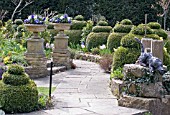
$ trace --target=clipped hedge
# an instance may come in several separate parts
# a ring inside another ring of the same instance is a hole
[[[147,25],[152,29],[161,29],[161,25],[157,22],[149,22]]]
[[[74,17],[74,20],[83,21],[84,19],[85,18],[81,15],[78,15]]]
[[[163,64],[167,66],[169,72],[170,68],[170,55],[167,51],[165,47],[163,50]]]
[[[81,37],[82,31],[80,30],[67,30],[66,29],[65,34],[69,36],[68,43],[71,44],[76,44],[74,45],[79,44],[80,44]]]
[[[133,26],[134,25],[128,25],[116,24],[114,28],[113,29],[114,32],[123,33],[129,33],[131,30]]]
[[[168,35],[165,30],[161,29],[153,29],[153,32],[164,39],[164,40],[167,39]]]
[[[141,24],[136,27],[135,25],[132,29],[131,32],[132,33],[138,35],[144,35],[145,33],[145,28],[146,26],[146,34],[153,34],[153,30],[148,26],[147,25],[145,26],[145,24]]]
[[[115,50],[113,58],[112,71],[112,72],[117,69],[120,68],[121,68],[125,65],[123,64],[128,64],[135,63],[138,58],[140,54],[140,50],[138,50],[134,48],[125,48],[121,46],[119,47],[117,47],[119,48]]]
[[[98,26],[108,26],[108,23],[106,21],[102,21],[102,20],[98,22],[97,25]]]
[[[156,34],[148,34],[147,33],[146,38],[151,38],[155,40],[160,40],[160,37]],[[142,37],[144,37],[143,35]]]
[[[91,32],[87,37],[86,42],[86,46],[89,51],[93,48],[100,46],[104,44],[106,44],[108,36],[109,36],[109,33],[103,32],[97,33]]]
[[[168,53],[170,54],[170,40],[166,40],[165,43],[164,47],[165,47]]]
[[[96,26],[92,28],[92,32],[97,32],[95,33],[102,32],[108,32],[109,33],[112,29],[112,27],[110,26]]]
[[[85,28],[86,24],[86,21],[82,21],[74,20],[73,19],[72,24],[70,28],[72,30],[82,30],[84,26]]]
[[[135,35],[130,33],[126,35],[121,39],[121,46],[125,47],[126,48],[133,48],[140,49],[140,45],[135,39]]]
[[[118,48],[120,45],[121,40],[124,35],[126,35],[126,33],[114,33],[114,32],[110,34],[107,41],[107,47],[110,51],[114,51],[114,49]]]
[[[133,24],[131,20],[127,19],[125,19],[121,21],[120,24],[125,25],[132,25]]]

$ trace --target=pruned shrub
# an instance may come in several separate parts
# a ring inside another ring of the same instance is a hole
[[[161,29],[153,29],[153,32],[158,35],[158,36],[163,38],[164,40],[167,39],[168,35],[165,30]]]
[[[87,37],[86,42],[86,46],[89,51],[93,48],[97,47],[101,45],[106,44],[108,35],[110,34],[108,33],[104,32],[106,33],[102,32],[98,33],[91,32]]]
[[[7,68],[9,69],[6,71],[10,74],[18,75],[22,75],[24,72],[24,68],[22,66],[15,64],[11,65]]]
[[[114,51],[114,49],[118,48],[120,45],[121,40],[124,35],[127,35],[123,33],[114,33],[114,32],[110,34],[107,41],[107,47],[110,51]]]
[[[23,23],[22,19],[15,19],[14,23],[17,25],[22,25]]]
[[[146,27],[146,34],[153,34],[153,30],[148,26],[147,25],[145,26],[145,24],[141,24],[136,27],[135,25],[132,29],[131,32],[132,33],[138,35],[144,35],[145,33],[145,29]]]
[[[120,24],[125,25],[132,25],[133,24],[131,20],[127,19],[125,19],[121,21]]]
[[[148,34],[147,33],[146,38],[151,38],[155,40],[160,40],[160,37],[156,34]],[[142,35],[142,37],[143,37],[143,36]]]
[[[85,28],[86,24],[86,21],[82,21],[74,20],[73,19],[72,24],[70,28],[72,30],[82,30],[84,26]]]
[[[129,33],[131,30],[133,26],[134,25],[128,25],[116,24],[114,28],[113,29],[114,32],[121,33]]]
[[[111,69],[112,61],[113,63],[113,58],[111,54],[109,55],[110,54],[106,55],[102,56],[103,57],[99,60],[99,64],[100,66],[105,72],[110,73]]]
[[[120,67],[115,70],[111,72],[111,74],[110,79],[115,78],[113,79],[118,79],[122,80],[124,76],[123,72],[123,68]]]
[[[78,15],[74,17],[74,20],[83,21],[84,19],[85,18],[81,15]]]
[[[165,45],[164,46],[169,54],[170,54],[170,40],[166,40],[168,41],[165,41]]]
[[[170,68],[170,55],[167,51],[165,47],[163,50],[163,64],[167,66],[169,72]]]
[[[161,27],[161,25],[157,22],[149,22],[147,25],[152,29],[160,29]]]
[[[112,29],[112,27],[110,26],[96,26],[92,28],[92,32],[97,32],[95,33],[102,32],[108,32],[109,33]]]
[[[97,26],[108,26],[108,23],[105,21],[100,20],[97,24]]]
[[[69,36],[68,43],[69,41],[69,45],[72,44],[76,44],[74,45],[79,44],[80,44],[81,37],[82,31],[80,30],[67,30],[66,29],[65,34]]]
[[[115,69],[121,68],[125,65],[123,64],[128,64],[135,63],[138,58],[140,54],[140,50],[133,48],[125,48],[121,46],[119,48],[115,50],[113,57],[112,71],[117,70]]]
[[[129,48],[133,48],[140,49],[140,45],[135,39],[135,35],[130,33],[130,34],[125,35],[121,40],[121,46],[125,47],[126,49],[126,47]]]
[[[96,47],[97,48],[92,48],[91,51],[92,54],[95,55],[99,55],[100,53],[100,49]]]

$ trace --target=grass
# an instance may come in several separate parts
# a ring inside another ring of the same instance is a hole
[[[49,93],[49,87],[37,87],[39,93],[46,95],[50,94]],[[52,87],[51,92],[52,93],[56,88],[57,87]]]

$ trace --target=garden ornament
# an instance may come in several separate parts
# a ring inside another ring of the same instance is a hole
[[[163,67],[162,61],[158,58],[153,56],[151,52],[147,49],[147,51],[144,51],[144,46],[141,41],[140,39],[136,38],[135,39],[141,46],[141,55],[139,57],[137,62],[142,66],[147,67],[149,67],[150,74],[153,76],[156,70],[157,71],[158,71],[160,75],[164,75],[162,74],[166,73],[166,71]]]

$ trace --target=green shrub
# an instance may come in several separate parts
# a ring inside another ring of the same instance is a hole
[[[84,19],[85,18],[81,15],[78,15],[74,17],[74,20],[83,21]]]
[[[107,43],[107,40],[109,33],[103,33],[105,32],[96,33],[92,32],[87,36],[86,43],[86,47],[90,52],[90,49],[100,46]]]
[[[72,24],[70,28],[72,30],[82,30],[84,26],[85,28],[86,24],[86,21],[82,21],[74,20],[73,19]]]
[[[100,53],[100,49],[98,48],[92,48],[91,51],[92,54],[95,55],[99,55]]]
[[[108,32],[109,33],[112,29],[112,27],[110,26],[96,26],[92,28],[92,32],[97,32],[95,33],[102,32]]]
[[[130,33],[130,34],[125,35],[121,40],[121,45],[124,47],[131,48],[135,48],[140,49],[140,45],[135,39],[135,35]]]
[[[170,40],[166,40],[165,43],[164,47],[165,47],[168,53],[170,54]]]
[[[153,32],[158,35],[158,36],[163,38],[164,40],[167,39],[168,35],[165,30],[161,29],[153,29]]]
[[[79,44],[80,44],[81,37],[82,31],[80,30],[67,30],[66,29],[65,34],[69,36],[68,42],[70,46],[70,44],[76,44],[74,45]]]
[[[102,21],[102,20],[98,22],[97,25],[98,26],[108,26],[108,23],[106,21]]]
[[[29,82],[29,78],[27,74],[25,73],[21,74],[23,75],[18,75],[10,74],[6,72],[6,73],[3,74],[3,79],[2,79],[5,84],[14,85],[12,86],[24,85],[28,83]]]
[[[146,27],[146,34],[153,34],[153,30],[148,26],[147,25],[145,26],[145,24],[141,24],[136,27],[134,26],[131,31],[131,33],[138,35],[144,35],[145,33],[145,29]]]
[[[20,32],[25,32],[26,30],[25,26],[24,25],[20,25],[17,27],[17,31]]]
[[[121,21],[120,24],[127,25],[132,25],[132,21],[128,19],[125,19]]]
[[[14,23],[17,25],[22,25],[23,23],[22,19],[15,19]]]
[[[7,113],[18,113],[29,112],[35,110],[36,106],[37,108],[38,102],[38,91],[36,85],[33,81],[29,81],[29,83],[25,85],[17,86],[15,86],[7,85],[1,82],[0,85],[0,91],[2,94],[1,96],[0,94],[0,99],[3,99],[3,102],[0,103],[3,103],[2,108],[2,110],[3,110]]]
[[[155,40],[160,40],[160,37],[156,34],[148,34],[147,33],[146,38],[151,38]],[[143,35],[142,37],[144,37]]]
[[[119,68],[121,67],[118,68],[115,70],[111,72],[111,74],[110,79],[115,78],[113,79],[118,79],[122,80],[124,76],[123,73],[123,68]]]
[[[161,29],[161,25],[157,22],[151,22],[147,24],[151,29]]]
[[[7,72],[10,74],[18,75],[22,75],[24,72],[24,68],[22,66],[15,64],[13,64],[9,66]]]
[[[131,30],[133,26],[134,25],[128,25],[116,24],[114,28],[113,29],[114,32],[123,33],[129,33]]]
[[[119,48],[115,50],[113,58],[112,71],[117,70],[115,69],[121,68],[125,65],[123,64],[130,64],[135,63],[138,58],[140,54],[140,50],[138,50],[134,48],[125,48],[121,46]]]
[[[110,34],[107,41],[107,48],[111,51],[115,50],[114,49],[114,48],[118,48],[120,45],[121,40],[124,35],[125,35],[127,34],[119,33],[114,33],[114,32]]]
[[[165,47],[163,50],[163,64],[167,66],[169,72],[170,68],[170,55],[167,51]]]

